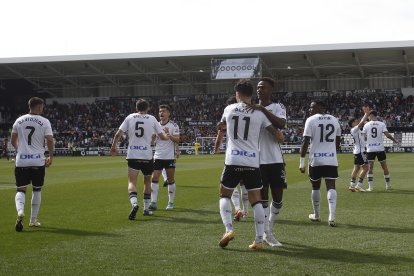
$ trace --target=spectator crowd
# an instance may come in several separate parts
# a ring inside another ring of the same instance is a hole
[[[57,148],[94,147],[106,147],[110,146],[115,132],[126,116],[135,110],[135,98],[109,98],[105,99],[97,98],[96,102],[81,104],[76,103],[66,104],[60,104],[49,98],[43,115],[51,121]],[[172,108],[172,118],[180,127],[181,143],[194,143],[197,137],[214,137],[216,133],[216,124],[220,119],[226,104],[227,95],[197,95],[186,97],[179,97],[161,98],[155,97],[145,98],[151,102],[150,114],[158,116],[158,105],[163,104],[169,104]],[[370,93],[333,93],[326,97],[318,99],[325,101],[328,113],[338,117],[342,125],[344,133],[350,132],[346,123],[350,117],[363,117],[361,108],[364,103],[368,103],[379,112],[381,118],[388,127],[413,127],[414,121],[414,106],[413,95],[403,99],[402,94]],[[288,124],[283,131],[286,137],[285,142],[292,144],[300,144],[302,137],[303,123],[308,115],[309,102],[314,99],[305,93],[287,93],[285,94],[277,94],[274,100],[281,103],[287,108]],[[5,106],[0,106],[0,111],[3,116],[3,121],[9,121],[9,124],[2,124],[0,137],[8,137],[13,120],[25,111],[16,112]],[[121,146],[125,145],[126,141],[125,137],[121,141]]]

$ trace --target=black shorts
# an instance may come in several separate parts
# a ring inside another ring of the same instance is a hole
[[[176,162],[176,160],[174,159],[170,159],[166,160],[162,159],[155,159],[154,162],[154,166],[153,164],[154,170],[160,170],[164,169],[175,168]]]
[[[15,167],[15,172],[16,186],[19,187],[25,187],[31,183],[33,187],[41,187],[44,185],[45,171],[45,166],[37,166],[33,167]]]
[[[309,175],[310,180],[314,181],[318,181],[322,178],[329,179],[336,179],[339,177],[338,174],[338,167],[336,166],[328,166],[324,165],[326,166],[316,166],[314,167],[310,166],[308,167]]]
[[[355,154],[354,155],[354,165],[358,165],[361,166],[365,164],[368,164],[368,161],[366,152],[361,152],[363,153]]]
[[[287,188],[286,177],[285,165],[282,163],[275,163],[271,164],[261,164],[260,167],[260,172],[263,186],[269,186],[272,188]]]
[[[152,175],[153,169],[153,159],[148,160],[138,159],[127,159],[129,169],[130,168],[138,171],[139,169],[144,174],[142,175],[148,176]]]
[[[247,167],[243,166],[225,165],[221,177],[221,183],[225,188],[232,189],[236,188],[240,181],[243,180],[246,190],[260,190],[262,187],[260,172],[260,168]]]
[[[378,161],[381,162],[386,161],[386,155],[385,151],[380,151],[378,152],[369,152],[367,153],[367,157],[368,161],[375,161],[375,157],[377,157]]]

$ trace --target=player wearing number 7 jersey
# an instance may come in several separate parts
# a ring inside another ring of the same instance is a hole
[[[149,210],[151,198],[151,177],[153,170],[153,165],[151,143],[153,133],[157,135],[163,140],[169,139],[167,134],[165,134],[160,125],[154,116],[147,114],[149,107],[149,103],[143,99],[139,99],[136,103],[136,110],[138,111],[127,116],[119,128],[115,135],[112,143],[111,152],[112,156],[116,155],[116,150],[119,139],[124,133],[128,133],[128,142],[127,157],[126,157],[128,164],[128,191],[132,208],[128,217],[130,220],[134,220],[139,207],[137,200],[137,189],[136,184],[139,171],[141,170],[144,176],[144,190],[143,195],[144,209],[143,216],[153,215]]]
[[[327,195],[329,210],[329,225],[333,227],[336,226],[335,221],[336,202],[337,196],[335,188],[335,182],[338,177],[338,171],[337,150],[340,144],[341,129],[338,120],[333,116],[328,114],[324,114],[324,103],[315,101],[311,103],[309,111],[311,116],[306,120],[305,125],[302,144],[300,151],[301,156],[299,169],[303,174],[305,171],[305,165],[304,158],[306,154],[310,143],[308,171],[310,181],[312,185],[312,202],[314,213],[309,215],[309,219],[313,221],[320,221],[320,200],[321,196],[320,192],[321,180],[324,177],[327,190]]]
[[[390,135],[385,124],[377,119],[377,113],[375,110],[371,110],[368,117],[370,121],[366,123],[363,129],[362,133],[366,134],[367,159],[369,164],[368,179],[368,183],[369,187],[366,191],[373,191],[373,170],[375,158],[377,157],[380,163],[383,170],[386,187],[386,190],[390,190],[391,188],[389,171],[387,165],[386,160],[386,156],[384,147],[383,142],[383,138],[382,134],[384,133],[385,136],[393,141],[393,142],[398,144],[399,142]]]
[[[221,177],[220,196],[219,204],[221,217],[226,231],[218,245],[225,248],[235,235],[232,223],[232,211],[230,201],[230,197],[240,181],[243,180],[245,186],[248,193],[249,200],[252,206],[256,230],[256,239],[249,247],[252,249],[263,249],[264,222],[265,216],[262,204],[260,191],[262,187],[259,168],[259,143],[260,133],[262,128],[271,132],[276,139],[278,133],[271,123],[263,113],[259,111],[252,111],[249,107],[254,89],[252,84],[246,80],[241,80],[235,86],[235,90],[237,103],[229,105],[225,108],[221,122],[226,124],[227,148],[226,147],[225,166]]]
[[[25,195],[27,186],[31,183],[33,187],[31,205],[31,215],[29,227],[39,227],[40,223],[37,219],[41,201],[41,190],[44,183],[45,171],[45,167],[52,165],[54,145],[52,129],[49,120],[41,116],[44,108],[44,102],[41,98],[33,97],[28,102],[30,113],[18,118],[13,125],[11,139],[11,143],[16,150],[16,161],[15,174],[17,190],[15,197],[15,201],[17,212],[17,219],[15,229],[18,233],[23,230],[23,224],[25,201]],[[45,159],[45,140],[46,138],[49,156]]]

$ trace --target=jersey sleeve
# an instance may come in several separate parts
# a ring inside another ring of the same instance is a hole
[[[226,122],[226,118],[228,111],[228,107],[230,106],[227,106],[224,110],[223,114],[220,121],[222,122]]]
[[[355,127],[353,127],[350,131],[351,134],[355,134],[357,132],[358,128],[356,125]]]
[[[341,136],[342,129],[341,128],[340,123],[339,125],[339,120],[336,118],[335,117],[337,127],[336,136]]]
[[[12,133],[18,133],[17,128],[17,121],[13,124],[12,129]]]
[[[260,113],[263,115],[262,126],[263,127],[265,128],[272,124],[268,118],[267,119],[266,115],[263,114],[265,113]]]
[[[157,135],[161,133],[163,130],[161,126],[155,118],[156,117],[151,117],[154,129],[154,131]]]
[[[276,106],[274,114],[276,116],[279,118],[287,120],[286,119],[286,111],[285,107],[281,104],[276,104]]]
[[[303,135],[303,136],[312,137],[312,132],[311,125],[312,121],[310,116],[306,121],[305,124]]]
[[[173,133],[173,135],[179,135],[180,134],[178,125],[176,124],[174,124]]]
[[[50,121],[48,120],[46,120],[45,133],[45,135],[48,135],[53,136],[53,133]]]
[[[129,123],[128,125],[129,119],[129,117],[130,116],[126,117],[122,124],[120,125],[119,129],[123,131],[123,132],[127,132],[128,131],[128,127]]]
[[[388,132],[388,131],[387,127],[385,123],[383,123],[383,133]]]

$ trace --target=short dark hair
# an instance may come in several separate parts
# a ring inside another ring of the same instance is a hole
[[[244,96],[250,97],[253,95],[253,91],[254,89],[252,84],[249,80],[245,79],[241,79],[243,80],[239,80],[234,87],[234,90]]]
[[[260,79],[259,78],[259,83],[260,81],[267,82],[273,89],[275,86],[275,82],[272,78],[268,77],[264,77]]]
[[[349,127],[352,127],[352,123],[353,124],[355,120],[358,120],[356,118],[352,117],[353,118],[349,119],[348,124]]]
[[[28,104],[30,109],[32,109],[39,105],[44,104],[44,100],[38,97],[33,97],[29,99]]]
[[[137,111],[144,112],[146,112],[149,108],[149,104],[146,100],[141,98],[136,101],[136,107]]]
[[[170,106],[166,104],[163,104],[159,106],[159,109],[165,109],[169,111],[170,113],[171,111],[171,110]]]
[[[315,101],[311,101],[314,102],[321,110],[325,110],[325,103],[323,101],[317,100],[313,100]]]
[[[226,101],[226,105],[230,105],[236,103],[237,101],[236,97],[234,96],[230,96]]]
[[[371,111],[370,111],[369,115],[372,115],[376,117],[377,115],[378,117],[378,115],[377,111],[373,110]]]

